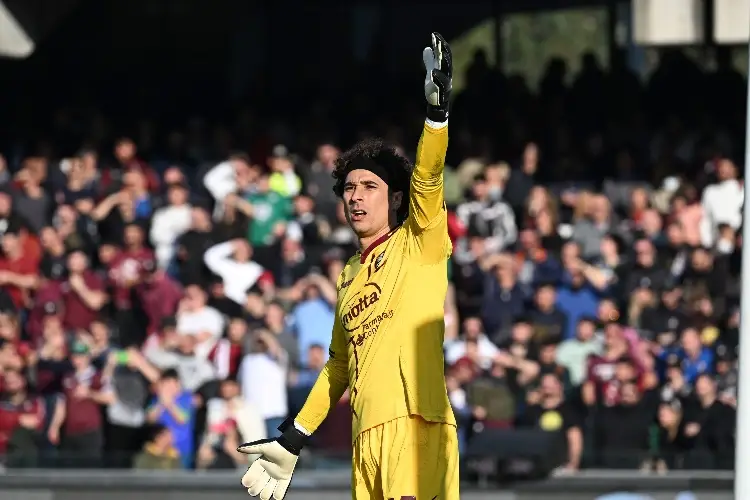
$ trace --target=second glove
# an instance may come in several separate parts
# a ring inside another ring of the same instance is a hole
[[[276,439],[268,439],[242,444],[237,449],[240,453],[260,455],[258,459],[253,462],[242,478],[242,484],[248,489],[248,493],[253,496],[258,496],[263,500],[282,500],[288,489],[302,448],[309,438],[294,426],[293,422],[279,428],[284,433]]]

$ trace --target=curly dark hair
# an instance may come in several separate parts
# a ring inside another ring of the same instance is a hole
[[[335,181],[333,191],[339,198],[343,197],[345,180],[352,162],[360,158],[367,158],[388,171],[391,178],[389,190],[395,192],[403,192],[406,198],[409,193],[409,189],[413,166],[411,162],[397,151],[396,147],[378,138],[372,138],[361,141],[345,152],[336,160],[332,175]],[[397,217],[400,223],[407,218],[409,204],[405,198],[397,212]]]

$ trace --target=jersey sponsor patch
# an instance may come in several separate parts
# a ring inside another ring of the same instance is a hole
[[[380,299],[382,292],[379,285],[372,282],[367,282],[363,287],[361,291],[355,295],[346,303],[342,309],[343,313],[340,320],[344,330],[351,333],[355,331],[362,325],[367,322],[370,317],[375,311],[375,305]]]

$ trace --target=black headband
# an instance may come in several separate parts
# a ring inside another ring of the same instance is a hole
[[[370,158],[364,157],[359,157],[353,160],[352,160],[347,169],[347,176],[351,171],[360,169],[370,171],[379,177],[387,185],[392,189],[400,191],[403,187],[398,185],[394,186],[392,183],[398,181],[391,174],[388,169],[385,168]]]

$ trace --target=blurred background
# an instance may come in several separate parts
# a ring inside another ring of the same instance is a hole
[[[366,136],[383,136],[412,158],[423,119],[421,49],[436,29],[451,42],[456,68],[446,192],[454,250],[446,305],[446,381],[460,429],[466,484],[487,487],[543,478],[653,478],[721,477],[734,466],[745,116],[750,0],[514,1],[441,3],[428,10],[420,2],[312,4],[288,0],[269,2],[170,0],[3,0],[0,5],[0,262],[0,454],[10,475],[46,469],[122,469],[230,471],[247,467],[247,458],[233,452],[238,443],[271,436],[284,417],[297,411],[327,358],[338,273],[357,245],[332,190],[330,170],[340,152]],[[350,410],[345,396],[301,459],[301,475],[346,479],[350,461]]]

